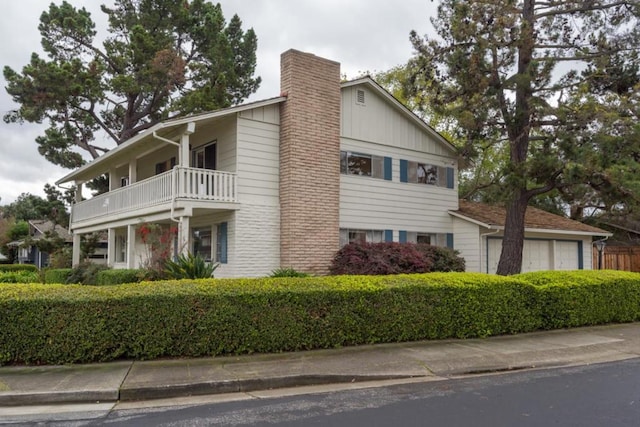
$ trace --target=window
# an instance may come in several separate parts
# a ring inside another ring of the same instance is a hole
[[[364,176],[389,180],[391,180],[391,158],[366,154],[343,151],[341,151],[341,174]]]
[[[125,177],[121,177],[121,187],[125,187],[125,186],[129,185],[129,177],[127,176],[123,176]]]
[[[403,182],[423,184],[431,185],[453,189],[454,187],[454,169],[450,167],[444,167],[431,164],[418,162],[414,161],[400,160],[400,181]]]
[[[192,150],[192,167],[199,168],[214,170],[216,169],[217,158],[216,153],[216,143],[214,142],[201,146],[197,147]]]
[[[193,255],[199,255],[206,261],[211,261],[212,249],[212,231],[210,226],[206,228],[199,228],[193,229],[192,237],[193,239]]]
[[[173,157],[168,160],[161,162],[157,163],[155,167],[155,174],[157,175],[172,169],[176,164],[176,157]]]
[[[380,243],[384,241],[384,232],[381,230],[370,230],[348,229],[340,229],[340,245],[343,246],[349,243]]]
[[[122,263],[127,262],[127,240],[126,235],[122,234],[117,234],[115,237],[115,262]]]

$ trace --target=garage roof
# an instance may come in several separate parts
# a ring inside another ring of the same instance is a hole
[[[525,215],[525,229],[528,231],[544,231],[567,232],[570,234],[585,234],[599,236],[611,236],[612,234],[604,230],[529,206]],[[449,212],[450,214],[475,223],[491,229],[503,229],[505,224],[506,210],[504,207],[476,202],[472,202],[464,200],[459,200],[459,210]]]

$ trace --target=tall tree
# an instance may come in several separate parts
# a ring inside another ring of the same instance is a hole
[[[593,139],[585,138],[579,141],[569,136],[578,134],[592,125],[592,117],[582,111],[585,106],[601,105],[602,97],[576,97],[577,91],[590,91],[588,82],[604,72],[618,54],[634,62],[638,59],[640,2],[636,0],[550,1],[532,0],[482,0],[471,2],[456,0],[442,0],[432,21],[438,37],[421,37],[413,31],[410,37],[417,54],[411,60],[413,70],[412,85],[416,91],[428,90],[432,96],[430,100],[437,111],[456,116],[464,142],[463,154],[475,159],[487,150],[505,154],[495,158],[504,160],[499,167],[499,178],[506,201],[507,212],[502,250],[497,272],[504,275],[518,273],[521,269],[524,238],[524,215],[528,204],[534,198],[559,188],[569,179],[577,159],[585,160],[588,153],[598,149]],[[617,106],[610,113],[622,116],[626,113]]]
[[[255,76],[257,38],[252,28],[244,32],[240,18],[235,14],[227,24],[220,6],[201,0],[116,0],[112,9],[103,5],[101,9],[108,17],[110,35],[99,45],[96,40],[95,25],[85,8],[78,10],[64,0],[61,5],[51,4],[48,11],[42,13],[38,29],[42,36],[42,46],[48,57],[44,59],[33,53],[29,64],[19,73],[5,66],[6,90],[21,107],[4,115],[5,122],[50,122],[47,130],[36,139],[40,153],[52,163],[69,168],[81,166],[83,159],[76,149],[80,148],[95,158],[109,149],[95,144],[96,135],[103,131],[116,145],[165,119],[229,106],[240,102],[258,89],[260,78]]]

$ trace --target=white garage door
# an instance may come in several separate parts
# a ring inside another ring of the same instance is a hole
[[[554,241],[549,240],[525,240],[523,250],[523,259],[522,272],[548,270],[552,268],[553,248]],[[555,248],[556,253],[555,262],[555,270],[573,270],[579,268],[579,257],[578,242],[573,242],[555,241]],[[487,251],[488,268],[488,272],[494,274],[496,271],[501,252],[502,244],[502,239],[489,239]]]
[[[576,270],[580,268],[579,251],[579,242],[572,242],[556,241],[556,263],[555,270]]]

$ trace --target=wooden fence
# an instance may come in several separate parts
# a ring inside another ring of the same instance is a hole
[[[607,246],[604,250],[602,256],[602,269],[619,270],[635,272],[640,272],[640,247],[636,246],[625,247]],[[593,269],[598,269],[598,251],[593,247]]]

